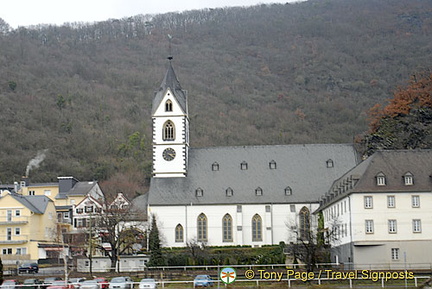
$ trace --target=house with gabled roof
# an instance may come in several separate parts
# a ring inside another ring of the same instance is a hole
[[[125,208],[130,207],[132,203],[129,200],[122,192],[121,192],[117,194],[114,200],[110,203],[109,207],[112,208],[124,209]]]
[[[73,230],[78,230],[87,229],[89,226],[89,222],[91,222],[95,215],[100,214],[104,209],[104,203],[90,195],[87,195],[82,201],[77,204],[73,206]]]
[[[2,260],[4,264],[16,264],[16,262],[35,261],[42,259],[50,258],[53,252],[51,249],[55,247],[55,240],[58,240],[58,236],[55,206],[53,201],[46,196],[25,196],[14,193],[3,193],[0,198],[0,251]]]
[[[333,261],[344,263],[352,269],[364,268],[367,264],[368,269],[405,269],[406,263],[410,264],[410,268],[429,269],[432,256],[430,248],[432,237],[432,232],[430,228],[432,224],[432,150],[390,150],[388,151],[378,151],[343,175],[334,182],[327,193],[322,196],[318,211],[323,213],[326,228],[331,231],[335,231],[337,236],[331,243]]]
[[[276,244],[280,242],[294,242],[296,237],[290,231],[290,227],[294,225],[302,226],[301,216],[311,216],[311,212],[318,208],[321,195],[326,192],[332,181],[356,165],[360,159],[353,145],[349,144],[326,144],[193,148],[189,147],[189,124],[187,91],[183,90],[174,71],[170,58],[167,72],[153,100],[152,112],[153,134],[153,175],[148,193],[135,199],[134,206],[140,208],[147,207],[147,215],[157,217],[159,231],[166,247],[183,247],[192,240],[214,246],[252,245],[257,246]]]

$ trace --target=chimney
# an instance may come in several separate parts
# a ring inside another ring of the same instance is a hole
[[[29,177],[27,176],[22,176],[21,179],[20,186],[23,187],[27,187],[29,184]]]
[[[70,191],[75,185],[79,181],[73,177],[71,176],[67,176],[69,177],[58,177],[59,185],[59,193],[66,193]]]

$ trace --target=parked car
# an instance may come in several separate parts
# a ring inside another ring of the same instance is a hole
[[[18,273],[38,273],[39,269],[38,264],[36,263],[25,263],[18,267]]]
[[[98,277],[93,280],[97,281],[100,287],[98,288],[102,289],[106,289],[109,288],[109,283],[106,278],[102,277]]]
[[[194,280],[194,287],[209,287],[214,285],[214,281],[212,279],[209,275],[197,275]]]
[[[15,289],[19,288],[19,284],[20,284],[17,280],[11,279],[7,280],[4,280],[1,286],[0,285],[1,289]]]
[[[76,289],[81,288],[82,283],[87,279],[80,277],[78,278],[70,278],[68,279],[73,285]]]
[[[30,279],[25,279],[21,287],[23,289],[40,289],[42,285],[42,281],[38,279],[32,278]]]
[[[100,285],[97,280],[86,280],[81,283],[80,289],[100,289]]]
[[[51,285],[46,288],[48,289],[75,289],[74,285],[69,281],[66,282],[65,280],[54,280]]]
[[[62,280],[60,277],[48,277],[44,279],[42,286],[43,288],[47,288],[49,286],[55,281]]]
[[[156,279],[152,279],[146,278],[148,279],[142,279],[139,284],[139,289],[153,289],[157,288],[157,284],[155,280]]]
[[[126,276],[122,277],[116,277],[112,279],[111,280],[109,284],[109,289],[132,289],[133,287],[133,282],[131,278]]]

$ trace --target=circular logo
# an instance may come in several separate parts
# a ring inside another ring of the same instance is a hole
[[[229,267],[226,267],[222,269],[220,273],[220,277],[221,281],[225,283],[225,284],[229,284],[233,283],[236,279],[237,275],[236,276],[236,272],[233,268]]]

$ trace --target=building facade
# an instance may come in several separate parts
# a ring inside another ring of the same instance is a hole
[[[296,241],[292,231],[300,225],[299,215],[306,212],[310,215],[319,205],[319,198],[330,186],[332,181],[356,165],[360,159],[352,144],[345,144],[254,146],[201,148],[189,148],[189,125],[186,93],[181,88],[170,61],[166,75],[154,98],[152,111],[153,127],[153,176],[148,194],[136,198],[133,203],[138,207],[147,207],[147,215],[157,217],[158,227],[165,246],[174,247],[184,247],[191,241],[205,243],[212,246],[223,246],[244,245],[261,246]]]
[[[36,261],[40,259],[45,259],[49,254],[49,248],[40,245],[50,244],[59,238],[58,234],[54,202],[46,196],[24,196],[14,193],[4,193],[0,198],[0,251],[2,260],[4,264],[14,264],[26,261]]]
[[[432,232],[430,228],[432,224],[432,150],[403,150],[401,151],[378,151],[367,159],[335,181],[328,193],[323,196],[319,210],[324,214],[325,227],[337,237],[331,240],[333,261],[349,264],[354,269],[367,267],[374,269],[405,269],[406,263],[415,268],[430,268],[432,257],[431,248]]]

